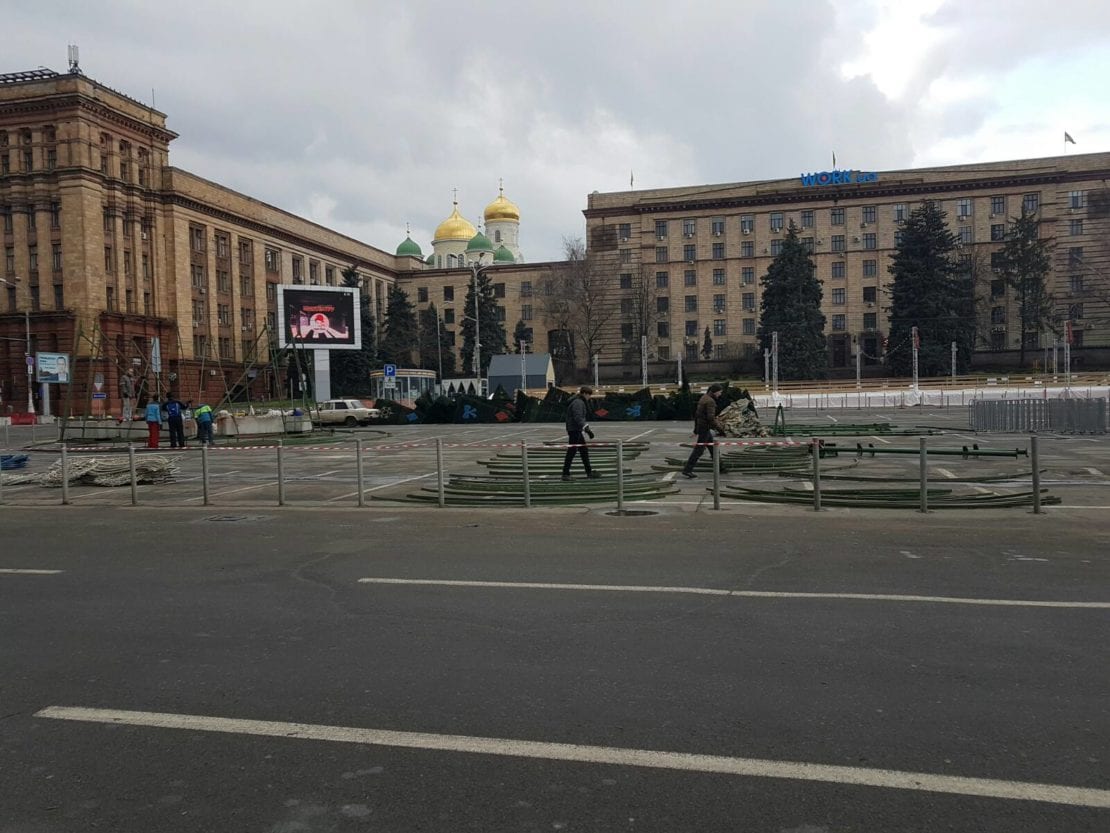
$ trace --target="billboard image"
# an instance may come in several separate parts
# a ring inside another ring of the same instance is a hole
[[[358,289],[353,287],[307,287],[279,285],[277,289],[280,339],[281,347],[295,346],[310,349],[361,349],[361,339]]]
[[[38,383],[70,383],[70,354],[61,353],[37,352],[36,357],[37,379]]]

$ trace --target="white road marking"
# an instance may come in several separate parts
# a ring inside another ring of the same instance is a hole
[[[377,490],[391,487],[414,480],[430,477],[436,474],[436,472],[429,472],[429,473],[417,476],[406,478],[377,486],[364,489],[363,494]],[[359,495],[357,490],[329,499],[329,502],[334,502]]]
[[[1104,477],[1106,476],[1103,472],[1096,468],[1092,467],[1087,467],[1086,470],[1090,473],[1096,476]]]
[[[891,441],[878,436],[873,436],[870,438],[885,444],[891,444]]]
[[[838,423],[839,421],[838,419],[830,415],[826,415],[826,418],[830,420],[834,423]]]
[[[911,602],[993,606],[1110,609],[1110,602],[992,599],[961,597],[883,594],[738,590],[698,587],[670,586],[608,585],[555,583],[419,579],[410,579],[379,577],[358,578],[358,583],[392,585],[419,585],[505,589],[524,589],[681,594],[755,598],[822,599]]]
[[[820,782],[1012,800],[1033,801],[1083,807],[1110,808],[1110,790],[1038,783],[893,770],[664,751],[499,738],[441,734],[191,715],[75,707],[51,706],[36,712],[37,718],[119,725],[319,741],[580,763],[651,768],[655,769]]]
[[[955,479],[956,475],[948,469],[939,467],[934,467],[934,471],[949,479]]]
[[[0,574],[35,575],[54,575],[63,573],[63,570],[43,569],[28,569],[6,568],[0,568]]]
[[[655,429],[653,428],[640,433],[626,439],[625,442],[629,442],[652,433]]]

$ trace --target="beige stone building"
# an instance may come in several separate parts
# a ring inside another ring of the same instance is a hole
[[[830,366],[837,369],[854,365],[854,350],[861,349],[864,365],[880,361],[889,303],[884,290],[901,220],[923,200],[939,201],[962,245],[962,255],[986,264],[979,281],[979,357],[997,361],[1020,347],[1021,336],[1013,292],[989,270],[991,255],[1001,249],[1008,222],[1025,208],[1037,212],[1044,236],[1054,239],[1054,270],[1050,280],[1057,327],[1070,320],[1075,348],[1110,346],[1110,190],[1110,152],[926,169],[875,172],[843,171],[804,175],[792,179],[589,195],[586,213],[590,255],[604,273],[616,276],[615,294],[621,307],[608,333],[605,352],[638,360],[640,335],[647,335],[649,356],[662,361],[697,358],[709,326],[715,359],[733,359],[756,353],[761,281],[792,222],[812,254],[823,287]],[[1051,338],[1026,335],[1034,359]]]

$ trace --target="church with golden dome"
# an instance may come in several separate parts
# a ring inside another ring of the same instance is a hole
[[[505,196],[501,185],[497,198],[486,207],[483,214],[484,232],[478,229],[459,212],[457,196],[453,202],[452,213],[436,227],[432,243],[432,251],[425,259],[421,247],[409,236],[397,247],[396,255],[421,258],[428,267],[440,269],[465,268],[476,262],[510,264],[519,264],[525,262],[519,246],[520,215],[518,206]]]

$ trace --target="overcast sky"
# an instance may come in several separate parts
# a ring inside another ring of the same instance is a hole
[[[636,189],[785,177],[830,167],[833,150],[839,166],[873,170],[1060,155],[1065,129],[1077,140],[1068,153],[1110,151],[1110,4],[1102,0],[859,0],[604,2],[525,0],[465,3],[316,0],[249,2],[67,2],[0,0],[3,28],[0,73],[46,66],[64,72],[67,42],[78,43],[84,73],[145,103],[154,100],[180,138],[171,145],[171,163],[390,251],[404,238],[406,222],[425,252],[458,187],[460,211],[476,225],[503,177],[506,195],[521,207],[521,247],[528,261],[561,259],[563,236],[584,236],[583,210],[588,192],[626,190],[633,171]]]

